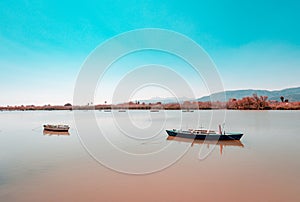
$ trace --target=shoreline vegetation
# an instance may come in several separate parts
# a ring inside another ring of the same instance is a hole
[[[64,105],[57,105],[53,106],[49,104],[50,105],[38,106],[33,105],[9,106],[0,106],[0,111],[22,111],[45,110],[51,111],[54,110],[121,110],[119,111],[128,110],[151,110],[155,111],[164,110],[182,110],[186,111],[199,110],[214,110],[218,109],[239,110],[300,110],[300,102],[290,102],[282,97],[280,97],[281,101],[276,101],[268,100],[268,96],[258,96],[254,93],[252,97],[246,97],[239,99],[232,98],[225,102],[216,101],[216,102],[185,101],[182,103],[167,103],[165,104],[160,102],[152,103],[141,103],[138,101],[119,104],[114,105],[110,104],[100,104],[96,105],[88,104],[84,106],[72,106],[72,104],[68,103]]]

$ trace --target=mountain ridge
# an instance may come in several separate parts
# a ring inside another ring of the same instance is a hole
[[[252,94],[256,94],[259,96],[268,96],[268,100],[281,101],[280,97],[283,96],[285,100],[286,99],[287,99],[292,102],[300,101],[300,87],[295,87],[291,88],[287,88],[280,90],[260,90],[252,89],[234,90],[230,90],[222,92],[214,93],[208,96],[204,96],[197,99],[197,101],[204,102],[213,100],[214,101],[228,101],[228,100],[233,98],[237,99],[241,99],[244,97],[250,97],[254,95]],[[225,94],[225,99],[227,100],[224,100],[224,92]]]
[[[198,101],[202,102],[215,101],[219,101],[226,102],[230,99],[234,98],[237,99],[241,99],[244,97],[252,97],[254,93],[255,94],[259,96],[268,96],[268,100],[281,101],[280,97],[283,96],[285,100],[286,99],[291,102],[295,102],[299,101],[300,103],[300,87],[294,87],[290,88],[286,88],[281,90],[273,90],[253,89],[231,90],[223,91],[225,92],[214,93],[208,96],[203,96],[199,98],[195,99],[185,97],[181,97],[177,99],[174,97],[161,98],[159,97],[154,97],[150,99],[139,100],[140,103],[147,103],[145,104],[161,102],[162,104],[173,103],[178,103],[176,102],[182,103],[185,101]],[[222,93],[225,93],[225,101],[224,98],[224,94]]]

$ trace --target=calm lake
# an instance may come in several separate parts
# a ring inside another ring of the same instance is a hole
[[[10,202],[23,201],[182,201],[300,201],[300,111],[204,111],[184,112],[178,111],[164,111],[154,112],[133,110],[124,112],[114,111],[110,112],[98,111],[54,111],[0,112],[0,201]],[[200,127],[215,129],[225,120],[225,130],[229,132],[243,132],[244,135],[240,141],[218,142],[196,141],[177,138],[169,138],[164,129],[180,128],[184,129]],[[69,133],[61,135],[44,133],[42,125],[48,123],[65,123],[71,126]]]

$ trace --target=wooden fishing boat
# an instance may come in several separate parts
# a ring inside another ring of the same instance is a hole
[[[45,131],[49,131],[62,132],[68,132],[68,131],[70,127],[67,125],[54,125],[48,124],[43,126]]]
[[[191,129],[185,131],[183,130],[175,130],[177,129],[170,130],[166,130],[167,134],[170,136],[178,137],[195,139],[204,140],[239,140],[242,138],[243,134],[241,133],[234,133],[232,132],[228,133],[222,132],[221,127],[220,125],[219,128],[219,133],[216,132],[216,131],[204,129],[195,129],[197,130]]]

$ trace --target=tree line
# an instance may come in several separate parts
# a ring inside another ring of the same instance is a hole
[[[133,102],[124,103],[113,105],[105,103],[96,105],[90,104],[82,106],[72,106],[72,104],[68,103],[64,105],[59,105],[51,106],[50,104],[42,106],[29,105],[13,106],[0,107],[0,111],[7,110],[17,110],[21,111],[34,110],[92,110],[128,110],[126,109],[133,110],[184,110],[188,111],[195,110],[227,109],[234,110],[300,110],[300,102],[290,102],[282,96],[280,96],[281,102],[268,100],[268,96],[258,96],[256,93],[251,96],[240,99],[231,98],[226,102],[218,102],[220,101],[213,102],[185,101],[182,103],[166,103],[164,104],[160,102],[152,103],[140,103],[139,101]]]

